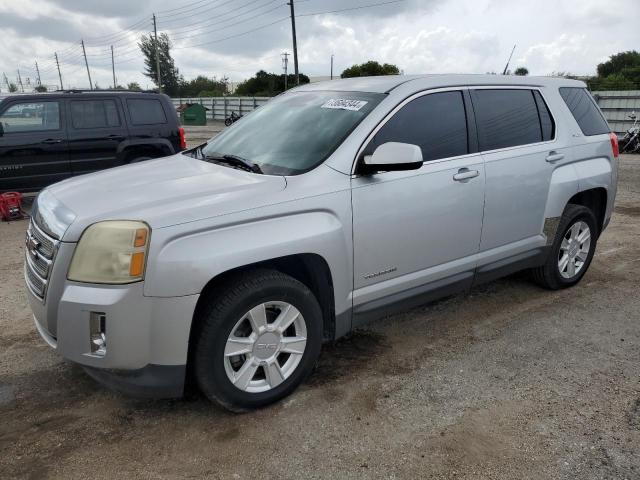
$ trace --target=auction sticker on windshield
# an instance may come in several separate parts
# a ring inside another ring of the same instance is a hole
[[[368,103],[367,101],[346,99],[330,99],[320,108],[335,109],[347,110],[354,111],[358,111]]]

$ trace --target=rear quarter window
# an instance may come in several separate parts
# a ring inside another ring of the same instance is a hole
[[[561,96],[568,107],[579,126],[583,134],[587,136],[609,133],[610,129],[606,121],[602,115],[593,98],[584,88],[574,87],[561,87],[559,90]]]
[[[156,99],[127,99],[127,105],[129,110],[131,121],[133,125],[143,125],[166,124],[168,121],[161,102]]]

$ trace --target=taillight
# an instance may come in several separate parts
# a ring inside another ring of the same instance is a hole
[[[179,131],[180,147],[182,150],[186,149],[187,145],[186,146],[185,132],[183,127],[179,127]]]
[[[610,138],[612,150],[614,158],[618,158],[619,156],[619,147],[618,138],[616,134],[612,132],[611,134],[610,132]]]

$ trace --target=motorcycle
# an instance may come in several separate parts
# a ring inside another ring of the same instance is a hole
[[[227,126],[227,127],[231,125],[240,119],[244,115],[240,114],[236,115],[236,114],[233,110],[231,114],[228,118],[225,119],[225,126]]]
[[[623,153],[640,153],[640,126],[638,123],[638,118],[634,111],[627,117],[634,121],[634,124],[627,131],[623,137],[619,140],[620,150]]]

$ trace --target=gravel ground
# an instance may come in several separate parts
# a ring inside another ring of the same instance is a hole
[[[22,243],[26,221],[0,225],[0,478],[361,478],[640,479],[640,155],[622,158],[618,202],[612,223],[601,238],[593,265],[579,286],[559,292],[547,292],[529,283],[523,275],[509,277],[455,297],[389,318],[325,348],[317,371],[301,389],[281,403],[257,412],[237,416],[218,409],[197,395],[179,401],[138,401],[105,390],[86,376],[80,368],[60,359],[39,338],[32,323],[22,283]]]
[[[185,138],[189,149],[206,142],[220,132],[225,128],[223,121],[212,121],[210,120],[206,126],[185,126]]]

